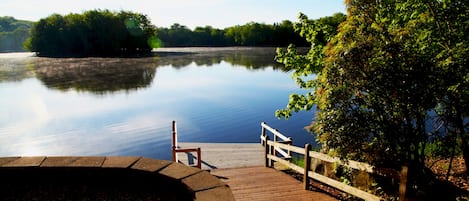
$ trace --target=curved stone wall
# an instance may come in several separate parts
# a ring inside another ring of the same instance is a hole
[[[33,189],[39,192],[39,197],[48,192],[57,190],[57,186],[60,186],[61,196],[80,196],[85,192],[91,192],[92,198],[98,199],[102,192],[94,192],[99,191],[107,192],[112,195],[136,198],[132,196],[144,196],[138,199],[152,198],[153,194],[163,193],[166,200],[234,200],[233,194],[228,186],[217,178],[206,171],[165,160],[140,157],[123,157],[119,156],[105,157],[91,157],[8,157],[0,158],[0,177],[3,181],[0,185],[0,191],[3,195],[17,196],[23,196]]]

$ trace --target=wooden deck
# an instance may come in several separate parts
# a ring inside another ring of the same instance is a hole
[[[335,198],[321,192],[303,190],[302,183],[289,175],[271,168],[259,166],[260,167],[252,167],[228,169],[220,169],[212,170],[211,173],[229,185],[237,201],[262,201],[266,200],[297,201],[338,201]]]
[[[236,168],[248,167],[257,166],[262,166],[264,163],[264,149],[261,144],[257,143],[178,143],[179,148],[190,148],[201,147],[202,169],[209,170],[217,169]],[[196,164],[196,153],[177,153],[178,161],[183,163],[187,165],[192,165]]]
[[[316,167],[311,167],[312,163],[305,163],[305,167],[301,167],[289,160],[292,156],[292,152],[304,156],[304,161],[325,161],[331,163],[337,162],[341,165],[361,171],[373,173],[375,169],[371,165],[357,161],[350,161],[346,164],[340,164],[340,159],[329,156],[318,152],[312,151],[309,143],[302,147],[293,146],[292,138],[285,136],[277,130],[269,126],[264,122],[261,123],[261,143],[178,143],[176,122],[173,120],[172,129],[172,160],[176,161],[210,171],[215,175],[223,179],[231,188],[237,200],[317,200],[321,201],[338,200],[321,192],[302,190],[310,188],[310,178],[318,181],[341,191],[365,200],[383,200],[380,197],[315,172]],[[268,168],[263,166],[287,168],[303,175],[303,182],[298,181],[291,176],[284,173],[273,168]],[[397,173],[400,177],[400,200],[404,200],[406,181],[405,183],[406,173]]]
[[[212,175],[217,177],[229,185],[232,192],[237,201],[262,201],[267,200],[290,201],[308,201],[312,200],[317,201],[335,201],[338,200],[322,192],[308,191],[304,189],[302,183],[291,176],[272,168],[264,167],[264,149],[261,144],[255,143],[178,143],[178,148],[187,149],[201,147],[202,169],[210,170]],[[197,162],[196,153],[183,153],[177,153],[178,161],[188,165],[195,165]]]

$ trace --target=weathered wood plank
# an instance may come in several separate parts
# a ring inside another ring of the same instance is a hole
[[[230,186],[234,196],[237,201],[250,201],[279,200],[312,201],[310,200],[319,201],[338,201],[335,198],[320,192],[304,190],[302,188],[301,182],[284,173],[271,168],[259,167],[247,167],[249,168],[222,169],[212,170],[211,173],[220,178]]]
[[[337,162],[342,165],[348,167],[359,170],[368,172],[369,173],[373,173],[374,171],[374,167],[366,163],[350,160],[346,163],[345,163],[339,159],[341,158],[333,157],[329,156],[329,155],[313,151],[310,151],[310,156],[327,162],[335,163]]]
[[[304,148],[302,148],[286,144],[277,142],[269,141],[268,140],[268,145],[278,147],[282,149],[289,150],[296,153],[303,154],[304,154]]]
[[[309,177],[321,182],[331,186],[345,192],[363,199],[367,201],[378,201],[383,200],[379,197],[361,190],[348,185],[335,180],[319,174],[311,171],[309,171]]]
[[[210,169],[231,168],[244,167],[259,166],[263,166],[264,162],[264,148],[258,143],[185,143],[180,143],[178,144],[180,148],[190,148],[201,147],[202,169]],[[179,161],[187,165],[192,165],[196,163],[196,155],[192,153],[177,153]]]

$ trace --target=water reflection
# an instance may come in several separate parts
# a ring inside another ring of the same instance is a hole
[[[170,159],[170,121],[175,120],[179,121],[180,141],[219,142],[259,142],[259,122],[264,121],[283,132],[292,136],[299,145],[314,142],[302,127],[310,124],[312,114],[305,113],[293,116],[289,121],[279,120],[274,116],[274,110],[285,107],[290,93],[298,93],[298,89],[288,74],[281,71],[274,61],[274,48],[250,51],[238,48],[217,50],[207,48],[202,50],[193,49],[171,50],[163,49],[156,52],[154,57],[142,58],[76,58],[72,59],[56,58],[42,58],[25,56],[13,59],[0,56],[0,83],[0,94],[4,94],[0,102],[0,156],[29,155],[127,155],[151,157],[165,159]],[[123,91],[133,93],[119,93]],[[108,94],[103,96],[94,94]]]
[[[153,82],[156,72],[156,67],[155,58],[147,58],[73,58],[67,59],[45,58],[38,58],[34,65],[35,72],[37,77],[43,84],[49,88],[61,90],[66,90],[73,89],[77,91],[85,91],[100,94],[110,93],[124,90],[125,92],[136,90],[147,87]]]
[[[0,53],[0,82],[17,82],[29,78],[34,77],[34,69],[32,69],[33,62],[36,58],[32,57],[32,53]]]
[[[100,95],[122,91],[129,92],[149,87],[155,79],[157,68],[163,66],[171,66],[177,69],[186,67],[193,63],[199,66],[210,66],[217,65],[224,61],[236,67],[243,67],[250,70],[261,70],[269,67],[278,70],[282,70],[282,65],[274,61],[275,53],[275,48],[161,48],[156,51],[154,57],[138,58],[42,58],[32,57],[32,53],[25,53],[17,55],[7,54],[0,55],[0,82],[7,82],[18,81],[36,76],[43,84],[49,88],[63,91],[72,90],[84,92],[89,92]]]
[[[219,64],[223,61],[227,62],[234,66],[241,66],[253,70],[258,70],[270,67],[277,69],[282,69],[283,66],[275,61],[274,59],[276,55],[275,48],[269,47],[264,48],[256,47],[257,48],[249,47],[243,47],[233,48],[161,48],[156,51],[156,54],[160,56],[159,65],[170,65],[176,68],[184,67],[194,62],[198,66],[211,66]]]

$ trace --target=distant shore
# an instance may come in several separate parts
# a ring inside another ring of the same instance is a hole
[[[232,47],[170,47],[156,48],[151,51],[148,55],[142,55],[143,57],[148,56],[175,56],[183,54],[209,53],[216,52],[222,52],[245,51],[258,51],[275,54],[276,47],[253,47],[236,46]],[[37,56],[35,52],[10,52],[6,53],[0,53],[0,58],[14,58],[31,57],[35,57]],[[69,58],[74,58],[73,56]],[[126,56],[122,56],[125,58]]]

